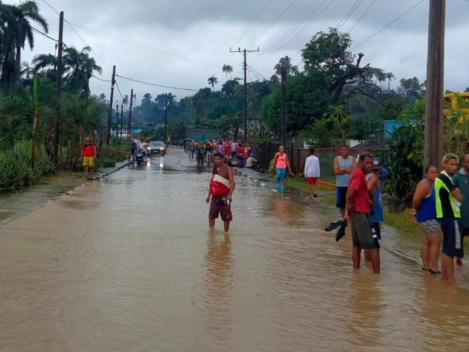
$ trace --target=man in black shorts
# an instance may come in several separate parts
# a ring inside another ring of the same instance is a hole
[[[347,222],[352,223],[352,229],[353,251],[352,256],[354,269],[360,269],[361,249],[370,250],[370,257],[374,273],[380,274],[380,256],[379,251],[380,247],[377,236],[373,230],[370,214],[371,206],[367,183],[365,175],[371,172],[373,164],[373,158],[369,153],[360,155],[358,168],[352,172],[348,189],[347,198],[347,215],[345,218]]]
[[[225,232],[228,232],[230,227],[230,223],[233,219],[231,209],[232,195],[235,189],[235,181],[233,171],[224,161],[223,156],[219,153],[214,153],[214,165],[213,173],[209,188],[209,193],[206,199],[207,204],[210,204],[209,219],[209,225],[211,230],[213,230],[215,225],[215,221],[220,215],[222,220],[224,223],[224,228]]]

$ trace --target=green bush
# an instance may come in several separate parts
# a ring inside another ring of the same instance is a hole
[[[116,163],[116,161],[112,159],[106,158],[104,159],[98,159],[96,162],[96,167],[99,168],[104,168],[115,167]]]
[[[53,164],[46,153],[44,148],[41,144],[36,146],[36,151],[35,168],[31,169],[31,141],[26,142],[17,142],[12,149],[4,152],[0,156],[0,193],[4,193],[15,190],[18,190],[38,182],[42,176],[51,175],[55,169]]]

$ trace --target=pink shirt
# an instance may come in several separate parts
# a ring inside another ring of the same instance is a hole
[[[277,162],[276,164],[276,168],[283,169],[287,168],[286,158],[286,154],[284,152],[283,156],[282,154],[278,154]]]
[[[349,190],[353,189],[357,192],[355,196],[355,204],[354,211],[362,213],[370,213],[370,199],[365,175],[361,169],[357,167],[352,173],[350,177]]]

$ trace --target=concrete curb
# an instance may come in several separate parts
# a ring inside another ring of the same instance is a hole
[[[236,167],[233,168],[234,172],[242,176],[246,177],[250,180],[254,181],[255,183],[259,183],[261,186],[274,192],[274,193],[278,193],[277,190],[270,187],[265,183],[263,181],[259,180],[243,171],[243,170]]]
[[[100,180],[122,169],[132,164],[132,161],[127,161],[129,162],[124,162],[124,164],[119,166],[114,169],[107,172],[103,174],[93,178],[93,180]]]

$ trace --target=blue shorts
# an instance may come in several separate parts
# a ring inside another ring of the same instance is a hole
[[[285,180],[287,171],[287,168],[282,169],[280,168],[276,168],[277,178],[277,180],[281,182]]]
[[[346,208],[346,198],[348,190],[348,187],[337,187],[337,193],[336,204],[337,208],[344,209]]]
[[[452,218],[446,218],[444,219],[440,219],[441,228],[443,233],[443,240],[442,253],[449,257],[455,257],[462,258],[464,255],[463,238],[462,234],[464,233],[461,231],[463,228],[460,219]]]

